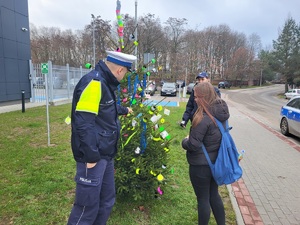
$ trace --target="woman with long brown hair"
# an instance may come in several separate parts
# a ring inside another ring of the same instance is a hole
[[[212,176],[210,168],[201,147],[203,143],[213,164],[215,162],[220,146],[222,135],[214,119],[215,118],[224,123],[229,117],[229,111],[226,102],[219,97],[215,91],[214,87],[208,82],[204,82],[197,85],[194,90],[195,98],[198,108],[194,115],[191,126],[189,136],[188,136],[182,140],[182,146],[187,152],[187,160],[189,164],[189,176],[197,198],[198,208],[198,225],[207,225],[209,221],[211,208],[218,225],[225,225],[225,212],[223,203],[218,191],[218,186]]]

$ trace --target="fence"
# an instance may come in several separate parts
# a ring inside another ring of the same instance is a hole
[[[30,59],[29,63],[31,83],[31,102],[41,102],[46,101],[46,96],[48,96],[49,102],[53,102],[54,100],[61,99],[71,99],[74,88],[78,82],[81,77],[90,71],[89,69],[85,69],[80,66],[79,68],[71,67],[70,68],[68,64],[65,66],[52,65],[52,61],[48,61],[48,74],[42,74],[41,69],[41,64],[33,64]],[[48,95],[46,95],[46,90],[48,90]],[[47,84],[47,89],[45,88]]]

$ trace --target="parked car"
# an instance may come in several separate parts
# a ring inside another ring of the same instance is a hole
[[[190,83],[187,87],[186,93],[189,94],[191,94],[193,89],[195,85],[195,83]]]
[[[58,89],[58,88],[62,88],[63,84],[63,80],[61,78],[57,77],[53,77],[52,80],[53,84],[53,88]],[[49,83],[49,80],[48,81]]]
[[[280,127],[281,133],[287,136],[290,134],[292,134],[298,137],[300,137],[300,96],[296,96],[291,99],[283,106],[282,105],[280,116],[281,114]]]
[[[145,89],[145,93],[147,94],[151,94],[149,95],[152,96],[154,95],[156,90],[157,90],[155,83],[156,82],[149,82],[149,83]]]
[[[226,88],[230,88],[231,86],[231,84],[227,81],[221,81],[223,82],[219,82],[218,86],[219,90],[221,88],[225,89]]]
[[[161,96],[167,95],[176,96],[177,93],[176,88],[176,83],[165,82],[162,87],[161,90]]]
[[[292,89],[290,90],[284,94],[286,99],[290,99],[294,97],[295,96],[299,96],[300,94],[300,89]]]
[[[69,83],[70,89],[74,89],[78,82],[79,82],[80,78],[72,78],[69,80]],[[63,88],[68,88],[68,82],[66,81],[64,81],[63,84]]]
[[[153,84],[155,88],[155,91],[157,91],[157,86],[155,80],[150,80],[149,82]]]
[[[37,76],[36,81],[37,82],[33,83],[33,87],[36,88],[45,88],[45,82],[43,78],[44,77],[38,77]]]

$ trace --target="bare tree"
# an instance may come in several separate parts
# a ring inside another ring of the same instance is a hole
[[[228,73],[230,73],[230,77],[235,81],[236,85],[240,85],[240,87],[243,83],[243,81],[248,79],[249,63],[249,50],[243,47],[241,47],[235,51],[232,57],[229,61]]]
[[[51,49],[51,43],[49,29],[45,27],[37,28],[32,24],[30,25],[31,39],[31,43],[32,61],[35,63],[39,63],[46,62],[50,59]]]
[[[185,26],[187,23],[187,19],[183,18],[183,19],[174,18],[170,17],[166,22],[167,26],[166,29],[167,35],[169,39],[169,55],[170,61],[169,59],[171,74],[171,78],[173,78],[177,79],[182,72],[183,72],[184,68],[178,59],[179,54],[182,53],[184,40],[183,41],[183,37],[185,30]]]
[[[110,47],[111,43],[110,39],[112,26],[110,25],[110,21],[101,19],[101,16],[96,16],[94,20],[88,25],[86,25],[84,31],[85,33],[90,35],[90,54],[92,57],[93,49],[93,30],[94,28],[95,42],[95,55],[96,61],[100,59],[105,58],[104,57],[106,53],[105,51]],[[87,35],[86,38],[88,38]]]
[[[184,52],[181,56],[181,60],[185,66],[187,71],[187,81],[192,82],[195,78],[199,71],[199,68],[201,68],[201,63],[200,65],[201,58],[202,52],[201,54],[201,49],[203,49],[203,44],[202,44],[204,39],[203,32],[192,30],[186,30],[184,37],[183,35],[184,45]]]
[[[138,34],[138,63],[140,67],[144,60],[144,53],[154,53],[156,61],[154,66],[157,72],[153,73],[154,78],[164,79],[167,77],[173,81],[187,78],[188,81],[192,81],[199,72],[205,70],[211,74],[211,79],[238,80],[255,79],[259,76],[258,67],[258,63],[255,57],[261,46],[260,38],[257,34],[253,34],[246,38],[245,34],[231,30],[229,26],[225,24],[208,27],[202,30],[186,30],[187,19],[169,18],[166,22],[164,28],[161,24],[159,19],[152,14],[148,14],[139,18],[136,26],[136,20],[127,14],[123,16],[124,29],[123,46],[122,52],[133,53],[136,47],[133,36],[137,28]],[[72,66],[79,66],[92,61],[93,57],[93,27],[95,34],[95,52],[97,60],[104,58],[106,49],[115,50],[120,46],[118,34],[117,30],[118,26],[117,22],[110,26],[110,21],[103,20],[98,16],[82,30],[77,30],[75,33],[70,30],[62,31],[58,28],[53,27],[49,28],[44,27],[36,28],[32,23],[31,34],[32,58],[34,62],[41,63],[50,59],[56,64],[64,64],[68,63]]]
[[[161,79],[165,68],[166,68],[166,58],[167,46],[168,42],[166,36],[160,23],[159,18],[155,18],[155,14],[148,14],[145,16],[140,18],[138,22],[139,45],[139,58],[141,62],[144,62],[144,57],[145,53],[150,53],[155,55],[156,61],[154,67],[156,72],[153,72],[154,78],[156,77]]]

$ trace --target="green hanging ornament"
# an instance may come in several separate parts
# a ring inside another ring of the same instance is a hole
[[[89,63],[86,63],[85,66],[85,68],[89,69],[93,66]]]
[[[164,131],[166,129],[162,126],[160,126],[159,129],[160,132]]]

